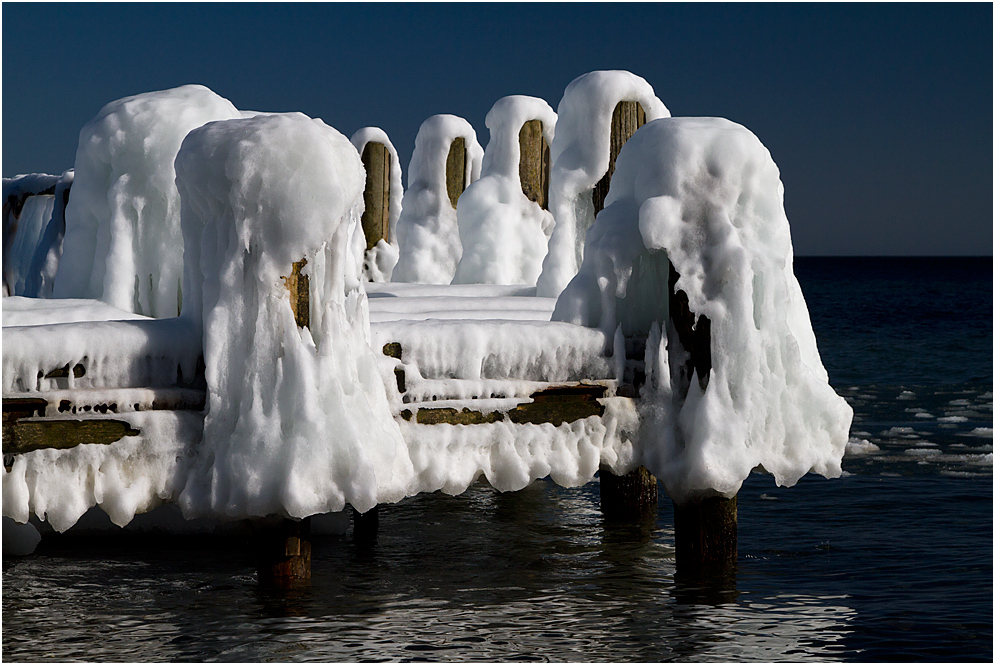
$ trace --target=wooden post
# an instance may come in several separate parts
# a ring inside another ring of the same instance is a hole
[[[271,585],[285,587],[309,582],[311,577],[311,560],[310,517],[297,521],[273,516],[252,521],[259,583],[263,585]]]
[[[617,104],[613,112],[611,125],[609,164],[606,173],[593,189],[592,197],[595,216],[604,208],[604,202],[609,190],[611,177],[614,172],[616,159],[622,147],[636,131],[640,127],[646,123],[646,114],[639,102],[623,101]]]
[[[520,150],[519,173],[522,192],[532,201],[536,202],[544,210],[548,209],[548,194],[550,163],[550,147],[543,134],[543,126],[542,121],[536,119],[525,122],[519,132],[519,146]]]
[[[367,142],[360,157],[366,173],[366,183],[363,197],[365,206],[361,221],[366,240],[366,250],[372,249],[379,240],[389,241],[390,190],[391,186],[390,179],[392,156],[386,145],[378,142]]]
[[[635,470],[622,476],[618,476],[603,468],[599,470],[600,506],[603,514],[607,517],[617,519],[638,519],[656,516],[658,505],[658,481],[645,467],[641,466]]]
[[[465,139],[461,137],[456,137],[451,144],[446,161],[446,181],[447,193],[451,204],[455,210],[459,198],[466,186],[466,169],[467,165]]]
[[[676,565],[679,570],[715,572],[735,567],[737,556],[737,506],[736,497],[729,499],[719,496],[714,496],[674,505]],[[707,387],[711,371],[711,345],[710,322],[706,315],[696,316],[690,310],[687,295],[676,287],[679,275],[669,260],[669,308],[670,318],[669,335],[676,335],[678,344],[690,355],[680,373],[676,390],[682,399],[686,393],[694,377],[704,391]]]

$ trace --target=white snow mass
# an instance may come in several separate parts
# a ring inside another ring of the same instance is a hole
[[[523,125],[530,120],[540,120],[547,143],[553,142],[557,116],[546,102],[538,98],[523,96],[509,96],[498,100],[487,115],[485,122],[492,135],[484,154],[480,178],[463,193],[458,201],[457,216],[463,253],[453,279],[454,284],[486,283],[535,285],[541,270],[547,242],[554,225],[553,216],[527,197],[522,191],[519,174],[520,153],[519,134]]]
[[[451,282],[462,254],[456,210],[450,202],[446,184],[446,160],[453,140],[462,136],[465,142],[466,158],[465,187],[477,180],[480,174],[483,151],[478,142],[473,127],[464,119],[448,114],[431,116],[420,126],[408,171],[408,188],[404,195],[401,213],[397,226],[400,255],[392,277],[392,281],[446,284]]]
[[[186,133],[208,121],[241,117],[232,104],[203,86],[189,85],[169,90],[142,94],[110,102],[81,131],[75,166],[75,180],[66,213],[64,249],[52,291],[54,298],[87,298],[101,300],[124,310],[155,317],[169,317],[178,315],[183,267],[183,246],[180,228],[179,198],[175,184],[174,159]]]
[[[645,465],[663,481],[670,497],[678,502],[714,491],[731,498],[754,467],[762,466],[781,485],[791,485],[810,470],[828,477],[838,477],[853,411],[833,392],[820,359],[802,292],[792,270],[792,249],[778,169],[760,141],[743,126],[718,118],[669,118],[647,123],[621,150],[604,209],[588,233],[582,269],[560,296],[552,318],[599,328],[607,335],[647,333],[646,366],[647,383],[643,390],[641,439]],[[711,369],[707,377],[687,376],[687,355],[673,326],[659,326],[668,311],[668,258],[680,277],[674,287],[687,295],[690,312],[710,320]]]
[[[365,178],[358,153],[346,138],[320,121],[298,114],[276,114],[208,124],[188,134],[176,159],[177,183],[181,196],[186,269],[184,315],[202,321],[208,394],[203,441],[179,501],[187,516],[213,512],[236,517],[276,514],[300,517],[342,509],[346,501],[363,512],[378,502],[401,500],[412,472],[400,431],[391,416],[372,350],[367,346],[366,301],[358,263],[350,256],[349,239],[358,226]],[[303,257],[310,280],[310,329],[297,327],[283,280]]]
[[[607,171],[609,164],[611,121],[615,106],[621,101],[637,101],[644,108],[647,121],[670,116],[669,111],[655,95],[651,86],[642,78],[626,71],[594,71],[577,78],[567,86],[557,111],[558,116],[556,134],[551,146],[550,209],[556,221],[537,287],[539,296],[557,297],[577,272],[582,260],[585,233],[595,220],[591,191]]]

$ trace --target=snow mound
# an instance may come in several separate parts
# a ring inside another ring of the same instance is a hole
[[[397,228],[400,255],[392,277],[392,281],[446,284],[451,282],[462,254],[456,210],[450,202],[446,184],[446,162],[452,141],[460,136],[465,140],[466,158],[465,187],[477,180],[480,174],[483,151],[478,142],[473,127],[464,119],[448,114],[431,116],[420,126],[408,171],[408,189],[404,193],[402,209]]]
[[[178,315],[183,268],[179,205],[173,161],[187,132],[207,122],[241,116],[231,103],[203,86],[189,85],[169,90],[141,94],[110,102],[81,131],[75,166],[75,180],[66,212],[65,249],[54,281],[53,296],[57,298],[87,298],[105,301],[114,307],[158,318]]]
[[[552,318],[599,328],[607,335],[646,336],[645,368],[647,379],[641,395],[643,463],[664,482],[669,495],[677,502],[715,492],[732,497],[753,468],[761,466],[781,485],[791,485],[810,470],[828,477],[839,477],[852,414],[850,406],[832,390],[821,362],[803,295],[792,269],[792,248],[779,173],[766,148],[749,130],[727,120],[712,118],[668,118],[647,123],[629,140],[619,155],[605,207],[589,231],[582,268],[559,298]],[[673,323],[661,328],[668,317],[668,258],[680,276],[674,288],[686,293],[690,312],[710,321],[711,371],[704,377],[689,372],[688,357]]]
[[[350,140],[361,156],[367,143],[374,142],[384,144],[391,156],[389,214],[389,230],[387,242],[381,240],[372,248],[365,253],[363,273],[366,280],[374,282],[389,282],[399,255],[397,235],[397,223],[401,212],[403,196],[402,171],[397,152],[386,133],[382,129],[375,127],[365,127],[354,133]]]
[[[520,153],[519,134],[523,125],[530,120],[540,120],[547,143],[552,143],[557,116],[544,100],[525,96],[509,96],[498,100],[487,115],[485,123],[492,135],[484,154],[480,179],[473,183],[460,197],[457,208],[457,216],[463,252],[452,283],[521,284],[534,285],[540,273],[547,243],[554,224],[553,216],[527,197],[522,191],[519,174]]]
[[[612,113],[619,101],[637,101],[644,109],[647,121],[670,116],[669,111],[655,95],[652,87],[642,78],[627,71],[594,71],[577,78],[568,85],[557,110],[558,117],[556,135],[551,146],[550,209],[556,221],[541,274],[537,284],[538,296],[557,297],[577,272],[582,260],[585,233],[595,220],[591,191],[608,170]]]
[[[339,510],[348,502],[361,511],[404,497],[413,471],[400,431],[392,416],[374,355],[367,342],[369,327],[360,264],[350,254],[349,239],[359,225],[365,176],[358,153],[345,137],[318,120],[296,113],[267,115],[207,124],[186,136],[176,161],[185,248],[184,317],[202,321],[208,394],[203,439],[179,500],[186,516],[213,513],[236,517],[276,514],[299,517]],[[310,282],[310,328],[297,327],[283,279],[303,257]]]

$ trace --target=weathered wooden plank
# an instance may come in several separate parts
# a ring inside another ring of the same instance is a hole
[[[447,193],[451,204],[455,210],[459,198],[466,186],[466,145],[464,137],[456,137],[451,144],[446,161],[446,181]]]
[[[459,410],[451,407],[421,408],[414,413],[407,408],[399,415],[408,422],[414,417],[417,424],[428,425],[442,424],[461,425],[473,425],[493,423],[506,419],[516,424],[534,424],[549,423],[557,426],[565,422],[569,423],[595,415],[600,416],[604,415],[604,407],[598,400],[606,391],[605,386],[581,384],[577,386],[560,386],[536,392],[530,396],[531,402],[521,404],[505,413],[498,411],[486,413],[466,407]]]
[[[310,281],[307,275],[302,274],[302,270],[307,263],[306,258],[293,264],[293,270],[290,276],[283,278],[290,295],[291,308],[294,314],[295,320],[298,327],[306,328],[310,326]]]
[[[382,239],[389,242],[390,191],[391,187],[390,179],[392,156],[386,145],[378,142],[368,142],[364,147],[361,158],[366,174],[366,183],[363,197],[365,207],[361,222],[365,237],[367,250],[371,249]]]
[[[543,134],[543,126],[542,121],[536,119],[525,122],[519,133],[519,147],[520,151],[519,174],[522,191],[526,197],[540,205],[544,209],[548,209],[548,195],[550,164],[550,147]]]
[[[127,422],[113,419],[85,420],[72,420],[47,420],[43,421],[27,420],[5,421],[3,425],[3,439],[2,450],[3,454],[19,454],[45,448],[68,449],[83,444],[111,444],[127,436],[137,436],[141,433]]]
[[[630,101],[622,101],[617,104],[613,112],[611,124],[609,164],[606,173],[593,189],[592,197],[596,216],[603,209],[605,199],[609,191],[612,174],[614,173],[616,159],[622,147],[636,131],[640,127],[646,123],[646,115],[644,110],[638,102]]]

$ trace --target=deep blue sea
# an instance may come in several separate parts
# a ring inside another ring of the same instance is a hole
[[[424,495],[381,509],[378,537],[372,543],[346,535],[315,538],[312,586],[286,592],[258,587],[251,555],[240,538],[140,536],[46,538],[32,556],[2,562],[2,657],[4,661],[284,661],[451,660],[468,661],[993,661],[993,480],[992,476],[993,302],[992,258],[799,258],[796,265],[831,384],[855,409],[852,438],[864,452],[844,457],[844,477],[830,481],[809,475],[793,488],[777,488],[769,476],[752,475],[739,494],[739,559],[735,576],[717,584],[675,577],[672,506],[662,492],[656,524],[617,524],[602,520],[596,483],[569,490],[541,480],[518,492],[502,494],[479,482],[461,496]]]

